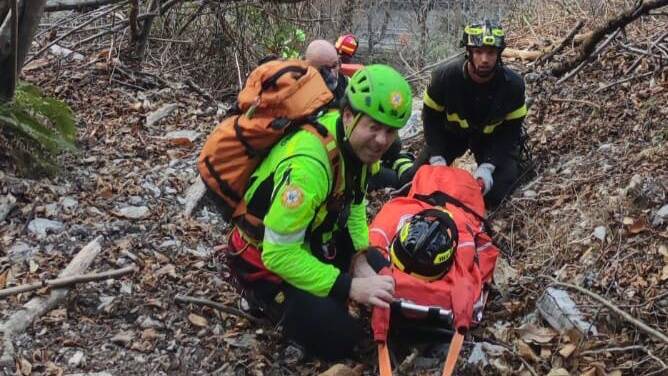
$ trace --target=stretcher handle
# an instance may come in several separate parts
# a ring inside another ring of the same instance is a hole
[[[450,376],[453,374],[455,366],[461,350],[464,338],[464,335],[458,332],[456,332],[451,341],[448,352],[443,371],[442,376]]]
[[[429,306],[421,305],[410,302],[403,300],[396,300],[392,302],[392,306],[393,305],[405,312],[408,312],[420,314],[437,314],[438,317],[445,320],[452,320],[453,314],[451,310],[445,309],[441,307],[435,306]]]
[[[380,376],[392,376],[392,370],[391,363],[388,346],[386,342],[378,343],[378,352],[379,372]]]

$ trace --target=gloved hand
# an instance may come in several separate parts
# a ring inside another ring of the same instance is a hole
[[[429,164],[435,166],[445,166],[447,165],[447,161],[441,156],[433,156],[429,158]]]
[[[489,163],[483,163],[479,165],[474,173],[474,178],[482,180],[484,184],[484,188],[483,195],[487,194],[491,189],[493,184],[493,180],[492,175],[495,169],[495,166]]]

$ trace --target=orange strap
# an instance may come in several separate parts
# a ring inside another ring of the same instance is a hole
[[[388,347],[386,342],[378,343],[378,352],[379,372],[380,376],[392,376],[392,369],[391,364]]]
[[[450,344],[449,349],[443,371],[442,376],[450,376],[452,375],[463,344],[464,336],[458,332],[456,332],[452,339]]]

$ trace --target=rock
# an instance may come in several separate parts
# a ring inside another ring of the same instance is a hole
[[[68,361],[68,365],[72,367],[80,367],[82,362],[84,359],[84,353],[81,351],[77,351]]]
[[[652,219],[652,225],[656,227],[663,225],[668,219],[668,204],[667,204],[663,206],[654,214],[654,215]]]
[[[536,192],[532,190],[527,190],[523,192],[523,197],[528,198],[532,198],[537,196],[537,192]]]
[[[37,253],[38,249],[31,246],[21,241],[18,241],[12,245],[7,252],[7,256],[12,263],[17,264],[29,259]]]
[[[60,212],[59,207],[57,203],[51,203],[44,206],[44,212],[45,216],[50,217],[56,217],[58,216]]]
[[[197,179],[195,183],[194,183],[187,189],[185,197],[185,204],[184,215],[187,217],[191,216],[192,213],[206,192],[206,187],[201,179]]]
[[[121,331],[114,336],[109,340],[113,343],[123,346],[128,347],[130,343],[134,338],[134,333],[131,331]]]
[[[199,138],[200,136],[200,132],[195,131],[191,130],[181,130],[177,131],[173,131],[168,133],[163,137],[168,140],[183,139],[187,139],[191,142],[193,142]]]
[[[147,115],[146,120],[146,126],[150,127],[152,125],[156,124],[164,118],[168,116],[179,107],[176,103],[171,103],[163,106],[159,109]]]
[[[130,219],[142,219],[147,217],[151,214],[147,206],[129,206],[120,209],[116,214],[118,216]]]
[[[0,222],[4,221],[5,219],[8,215],[13,209],[16,205],[16,199],[12,194],[8,194],[8,195],[0,197]]]
[[[151,328],[156,329],[160,329],[164,328],[164,324],[163,323],[148,316],[140,316],[137,320],[137,324],[143,329],[149,329]]]
[[[68,196],[65,196],[67,197],[63,197],[60,201],[60,204],[63,209],[67,211],[75,211],[78,206],[78,201],[72,197]]]
[[[475,343],[474,347],[468,359],[467,358],[467,363],[476,366],[483,368],[490,364],[489,357],[500,357],[503,353],[507,351],[504,347],[485,342]]]
[[[584,321],[583,316],[577,308],[575,304],[566,291],[559,289],[548,287],[545,292],[537,302],[536,306],[539,313],[552,327],[560,333],[566,332],[574,328],[584,334],[590,333],[595,336],[598,332],[596,327],[588,322]]]
[[[110,309],[115,297],[111,296],[101,296],[99,297],[100,303],[97,307],[97,311],[103,310],[107,313]],[[112,337],[112,341],[113,343],[113,339]]]
[[[103,215],[104,213],[97,208],[95,207],[89,207],[87,208],[86,209],[86,213],[90,215],[95,216]]]
[[[161,195],[161,190],[155,185],[147,181],[140,186],[148,191],[149,191],[154,198],[159,198]]]
[[[493,279],[499,290],[502,295],[506,295],[509,287],[512,282],[517,280],[518,274],[516,270],[510,266],[507,260],[503,257],[498,257],[494,271],[494,275]]]
[[[67,48],[55,44],[49,47],[49,52],[54,55],[59,57],[70,58],[77,61],[82,61],[86,58],[81,54]]]
[[[47,219],[43,218],[36,218],[29,222],[28,231],[34,234],[39,238],[45,238],[48,232],[55,232],[60,231],[64,229],[64,224],[61,222]]]
[[[128,281],[122,281],[121,284],[120,293],[129,295],[132,294],[132,283]]]
[[[605,241],[607,233],[607,228],[604,226],[597,226],[594,230],[592,234],[593,234],[593,236],[601,241]]]

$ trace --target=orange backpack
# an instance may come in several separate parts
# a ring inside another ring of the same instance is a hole
[[[304,129],[317,136],[325,146],[335,140],[323,126],[316,123],[315,118],[319,111],[333,99],[333,95],[317,70],[303,61],[295,60],[284,61],[274,60],[261,65],[251,72],[244,88],[239,92],[237,104],[241,114],[231,116],[223,120],[208,137],[198,159],[198,170],[204,182],[221,200],[217,200],[225,220],[229,222],[241,216],[253,225],[261,225],[261,219],[252,216],[246,212],[246,204],[243,198],[251,175],[270,150],[284,135],[297,129]],[[332,166],[338,168],[338,147],[327,153]]]

